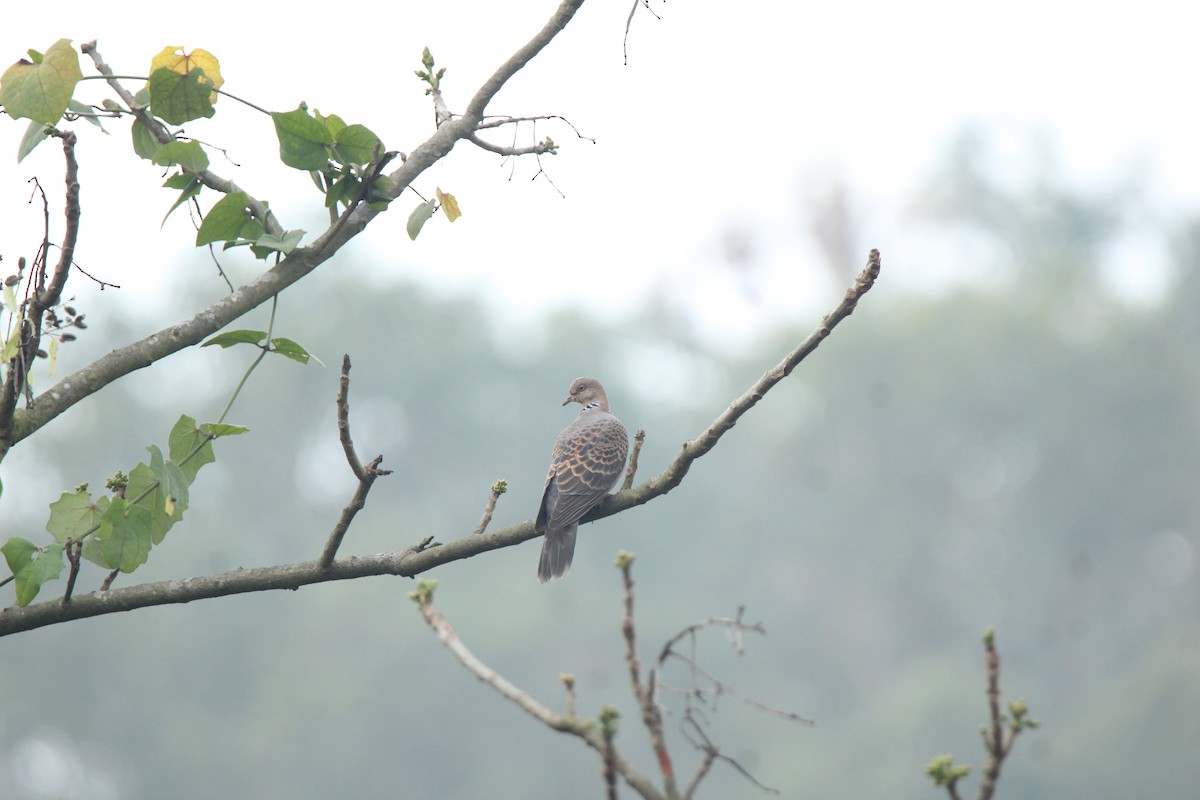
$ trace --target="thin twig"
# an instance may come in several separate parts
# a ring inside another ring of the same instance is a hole
[[[644,442],[646,434],[644,429],[640,429],[635,433],[633,447],[630,454],[625,479],[621,487],[621,491],[629,490],[632,486],[637,470],[639,454]]]
[[[555,713],[506,679],[475,656],[455,632],[443,615],[432,606],[433,583],[421,582],[411,596],[418,606],[422,616],[438,638],[472,674],[530,715],[551,729],[576,736],[604,758],[606,747],[605,740],[597,725],[586,719],[573,715],[561,715]],[[621,757],[613,747],[611,755],[614,768],[632,789],[647,800],[665,800],[649,779]]]
[[[64,605],[70,602],[73,591],[79,571],[81,563],[81,552],[83,543],[69,538],[66,543],[64,550],[68,561],[70,565],[70,570],[66,589],[61,601]]]
[[[113,569],[107,576],[102,583],[97,593],[101,594],[108,592],[120,571],[119,569]]]
[[[382,460],[382,456],[378,456],[365,467],[367,477],[359,482],[351,501],[344,507],[340,516],[326,543],[318,562],[321,569],[328,569],[332,564],[339,548],[356,514],[364,508],[367,495],[376,477],[389,474],[392,470],[379,470],[378,466]]]
[[[565,700],[564,707],[566,716],[571,717],[576,716],[576,707],[575,676],[563,672],[559,677],[564,686],[565,696]]]
[[[520,147],[513,146],[509,147],[494,144],[472,134],[466,138],[474,144],[484,150],[504,156],[540,155],[552,151],[555,146],[544,142],[540,142],[530,146]]]
[[[47,284],[47,267],[50,245],[49,204],[44,190],[35,180],[35,187],[42,195],[44,224],[42,243],[27,286],[27,296],[20,328],[17,351],[8,368],[8,379],[0,391],[0,459],[15,442],[17,433],[13,424],[17,404],[22,393],[29,390],[28,374],[39,351],[45,312],[59,302],[68,277],[78,239],[80,212],[80,188],[75,150],[77,138],[73,132],[55,132],[62,142],[65,165],[65,182],[64,213],[66,221],[60,255],[52,276]]]
[[[741,417],[765,397],[769,390],[785,378],[828,337],[837,324],[851,315],[860,300],[873,286],[880,273],[881,261],[879,250],[871,249],[868,261],[840,302],[803,341],[780,362],[761,376],[749,390],[735,400],[696,438],[684,444],[681,451],[662,473],[644,482],[633,490],[612,495],[593,507],[580,521],[586,523],[607,517],[667,493],[681,483],[693,462],[713,449],[725,433],[732,428]]]
[[[627,45],[633,18],[639,6],[643,6],[657,19],[661,19],[657,13],[650,7],[649,0],[634,0],[633,4],[627,18],[623,43],[623,60],[625,65],[628,65],[628,54]]]
[[[617,558],[617,565],[622,574],[624,613],[622,619],[622,631],[626,644],[626,660],[633,692],[637,701],[643,722],[649,735],[652,748],[663,776],[664,788],[668,797],[678,797],[674,768],[665,737],[661,713],[651,691],[647,690],[640,677],[640,664],[636,651],[636,637],[633,612],[634,600],[633,582],[631,570],[635,558],[632,553],[621,551]]]
[[[488,501],[480,521],[472,535],[482,535],[486,529],[491,520],[498,498],[507,491],[507,481],[501,479],[492,484]]]
[[[349,388],[349,374],[351,367],[351,362],[348,354],[344,354],[339,382],[339,391],[336,397],[338,433],[345,457],[354,475],[360,482],[367,479],[367,475],[355,450],[350,432],[348,396]]]
[[[1002,714],[1000,707],[1000,658],[995,646],[993,629],[989,629],[984,637],[987,680],[987,691],[990,719],[990,731],[984,728],[983,737],[987,756],[984,763],[978,795],[979,800],[990,800],[994,795],[1004,761],[1010,753],[1017,737],[1024,730],[1038,727],[1039,723],[1028,716],[1028,706],[1022,699],[1008,705],[1009,715]]]
[[[607,800],[618,800],[616,758],[616,750],[613,744],[614,731],[612,726],[601,725],[604,741],[604,748],[602,757],[603,769],[603,778],[605,783]]]
[[[350,360],[349,355],[344,355],[338,393],[336,399],[339,436],[347,462],[359,482],[350,503],[345,507],[327,541],[318,563],[322,569],[328,569],[335,559],[338,550],[355,516],[365,505],[366,498],[376,478],[380,476],[391,474],[391,470],[379,469],[383,456],[377,456],[364,467],[361,463],[353,445],[349,427],[349,410],[348,403]]]

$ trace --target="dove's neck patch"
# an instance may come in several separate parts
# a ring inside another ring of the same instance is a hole
[[[596,401],[592,401],[585,405],[582,410],[587,411],[594,410],[600,408],[600,403]]]

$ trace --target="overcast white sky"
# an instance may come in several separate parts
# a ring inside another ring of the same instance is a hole
[[[404,234],[404,220],[417,199],[410,194],[343,254],[343,268],[387,278],[417,276],[449,291],[477,290],[519,315],[576,302],[602,311],[622,310],[662,285],[701,308],[720,301],[724,318],[735,327],[767,315],[829,305],[837,290],[818,281],[820,257],[804,230],[805,198],[832,177],[845,177],[853,192],[863,250],[880,247],[892,286],[928,286],[956,280],[973,267],[932,251],[905,213],[904,203],[951,137],[966,124],[981,125],[998,137],[1000,172],[1021,172],[1029,135],[1040,131],[1056,145],[1071,176],[1099,187],[1135,162],[1144,165],[1155,202],[1185,210],[1198,206],[1195,12],[1178,3],[1147,2],[1132,6],[1046,0],[987,4],[947,1],[813,3],[651,2],[659,20],[639,8],[630,39],[630,64],[622,64],[622,38],[630,1],[591,0],[564,33],[503,91],[490,110],[498,114],[563,114],[597,144],[579,140],[563,125],[538,126],[563,146],[559,156],[542,160],[565,200],[536,174],[533,160],[502,167],[498,158],[463,145],[417,184],[428,196],[436,185],[457,195],[465,215],[452,226],[436,218],[414,244]],[[190,14],[147,2],[83,3],[66,14],[54,5],[21,4],[0,31],[0,62],[9,63],[62,37],[92,40],[118,73],[145,74],[151,56],[166,45],[208,49],[220,59],[227,89],[270,109],[285,110],[300,102],[369,126],[393,149],[409,151],[431,131],[432,113],[413,73],[425,44],[448,70],[444,88],[451,108],[461,108],[486,75],[542,25],[555,6],[554,0],[354,3],[337,9],[212,0]],[[180,213],[157,228],[173,197],[160,187],[161,171],[131,155],[126,123],[117,122],[107,138],[80,123],[85,236],[78,260],[137,302],[156,302],[163,283],[180,288],[182,275],[213,273],[204,256],[192,251],[190,225]],[[273,204],[286,227],[319,230],[319,198],[306,175],[279,165],[270,120],[222,98],[215,119],[187,124],[187,133],[226,149],[239,168],[214,155],[212,167]],[[58,189],[62,156],[49,144],[18,166],[14,155],[26,123],[0,119],[0,251],[7,265],[35,246],[38,216],[27,204],[24,183],[32,174]],[[759,296],[739,301],[737,278],[721,266],[725,232],[732,227],[752,237]],[[229,269],[244,280],[260,269],[240,252]],[[91,82],[76,95],[98,101],[104,87]]]

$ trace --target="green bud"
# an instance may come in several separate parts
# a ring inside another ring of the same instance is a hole
[[[601,708],[599,715],[599,721],[602,732],[606,738],[613,738],[617,733],[620,714],[613,706],[606,705]]]

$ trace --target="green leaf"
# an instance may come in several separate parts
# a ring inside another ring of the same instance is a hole
[[[49,130],[46,124],[32,119],[19,145],[18,152],[18,164],[39,144],[49,136]]]
[[[237,344],[245,343],[258,345],[267,337],[267,331],[241,330],[223,332],[211,338],[200,345],[202,347],[213,345],[228,348]]]
[[[302,107],[288,112],[271,112],[280,144],[280,157],[285,165],[302,170],[322,170],[326,165],[329,158],[326,145],[332,144],[333,138],[326,124],[308,114],[307,110]]]
[[[395,193],[395,181],[386,175],[381,175],[372,183],[370,193],[368,198],[370,207],[376,210],[385,210],[391,201],[389,198]]]
[[[0,548],[15,578],[15,591],[18,605],[23,607],[28,605],[36,596],[44,583],[58,578],[64,566],[63,547],[60,543],[52,543],[43,548],[37,548],[32,542],[20,537],[13,537]]]
[[[146,160],[152,160],[156,152],[163,146],[142,121],[135,119],[131,130],[134,153]]]
[[[195,419],[187,415],[182,415],[173,428],[169,436],[169,458],[179,464],[189,484],[194,481],[196,474],[203,465],[216,461],[210,436],[197,427]]]
[[[155,445],[151,445],[146,448],[151,454],[150,469],[158,482],[162,493],[161,499],[161,506],[165,513],[169,516],[175,513],[177,503],[186,505],[188,501],[188,481],[178,464],[171,460],[165,460],[160,449]]]
[[[303,364],[307,364],[310,359],[320,361],[313,356],[302,346],[293,340],[281,337],[271,339],[272,351]]]
[[[104,127],[94,108],[77,100],[72,99],[68,105],[68,110],[77,115],[82,119],[97,127],[107,135],[111,135]]]
[[[164,183],[164,187],[182,189],[181,193],[169,209],[160,225],[164,225],[168,217],[180,206],[199,194],[203,188],[201,181],[193,175],[181,172],[170,176]]]
[[[347,198],[353,195],[358,189],[360,183],[356,176],[347,171],[331,185],[326,193],[324,204],[326,208],[332,208],[341,203],[349,204]]]
[[[169,175],[163,184],[164,188],[178,189],[182,190],[193,184],[197,179],[193,176],[181,171]]]
[[[153,542],[151,511],[142,504],[131,506],[123,498],[113,498],[104,516],[105,525],[97,534],[102,552],[108,565],[125,573],[131,572],[146,561]]]
[[[198,141],[193,140],[189,141],[174,141],[161,146],[154,154],[151,160],[156,164],[165,166],[178,165],[192,172],[199,172],[206,169],[209,165],[209,158]]]
[[[249,431],[248,427],[243,426],[219,423],[204,423],[200,425],[201,431],[216,437],[240,435]]]
[[[205,216],[197,233],[196,245],[200,246],[214,242],[236,240],[245,223],[252,219],[246,208],[248,197],[245,192],[234,192],[227,195],[215,204]]]
[[[94,503],[89,492],[64,492],[59,499],[49,505],[50,513],[46,529],[57,542],[64,545],[68,539],[78,541],[87,533],[93,530],[99,525],[106,507],[99,503]]]
[[[33,555],[37,550],[37,546],[28,540],[21,537],[11,537],[0,549],[6,560],[12,574],[16,575],[31,560]]]
[[[343,128],[336,133],[332,150],[335,157],[340,163],[361,166],[368,164],[375,158],[377,147],[381,154],[383,149],[382,143],[376,135],[363,125],[353,124]]]
[[[14,118],[26,118],[50,125],[55,124],[67,109],[77,83],[82,77],[78,56],[68,39],[59,39],[43,55],[30,51],[34,64],[22,59],[5,71],[0,78],[0,102],[8,115]]]
[[[331,136],[337,137],[338,133],[346,127],[346,123],[337,114],[323,115],[314,110],[313,117],[319,121],[324,123]]]
[[[20,332],[22,328],[23,312],[16,314],[13,326],[12,332],[0,351],[0,362],[7,362],[16,356],[20,337]]]
[[[282,237],[266,234],[259,237],[254,243],[256,247],[263,248],[273,252],[280,252],[286,255],[292,252],[299,243],[306,232],[301,229],[286,231]]]
[[[410,215],[407,224],[407,231],[411,240],[415,240],[419,234],[423,226],[432,216],[436,207],[436,200],[429,200],[417,206]]]
[[[201,67],[194,68],[184,75],[165,67],[154,70],[150,77],[150,106],[152,113],[172,125],[178,125],[195,119],[211,117],[216,113],[211,100],[214,84]]]
[[[188,504],[184,502],[176,502],[169,513],[167,509],[166,494],[151,468],[144,463],[140,463],[130,472],[126,495],[132,499],[141,496],[146,490],[150,490],[146,497],[136,505],[144,505],[150,513],[150,525],[152,544],[160,544],[170,528],[181,519]]]

